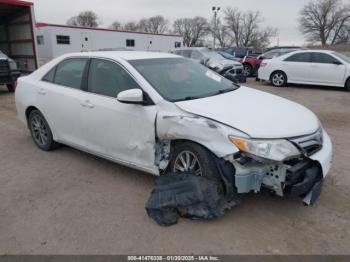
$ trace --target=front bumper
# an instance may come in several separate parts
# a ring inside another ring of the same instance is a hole
[[[321,150],[309,157],[304,157],[301,159],[292,160],[281,163],[279,162],[269,161],[265,163],[255,161],[244,156],[233,161],[232,163],[235,168],[235,185],[238,193],[248,193],[252,191],[259,192],[262,187],[266,188],[278,195],[282,197],[301,197],[306,205],[312,205],[319,197],[322,187],[324,178],[328,175],[331,167],[333,150],[331,141],[327,133],[324,130],[323,137],[323,146]]]

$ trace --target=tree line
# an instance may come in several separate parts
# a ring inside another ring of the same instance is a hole
[[[181,18],[177,19],[171,24],[169,20],[160,15],[144,18],[138,21],[131,21],[124,23],[116,21],[111,24],[110,28],[116,30],[134,31],[158,34],[171,33],[182,35],[185,46],[202,46],[207,39],[215,38],[220,47],[231,46],[241,46],[252,47],[256,49],[263,49],[271,44],[271,38],[277,36],[278,32],[276,28],[261,26],[264,19],[263,15],[258,11],[243,11],[237,8],[228,7],[224,9],[221,17],[209,20],[200,16],[189,18]],[[312,0],[301,9],[299,19],[296,23],[308,42],[315,43],[320,43],[323,45],[332,45],[350,42],[350,4],[346,4],[341,0]],[[66,24],[89,27],[97,27],[102,24],[98,15],[92,11],[84,11],[73,17],[68,20]]]

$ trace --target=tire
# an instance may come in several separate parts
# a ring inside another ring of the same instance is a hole
[[[7,88],[10,93],[16,92],[15,91],[15,89],[13,84],[7,84]]]
[[[273,86],[278,87],[282,87],[286,86],[287,82],[287,76],[284,72],[280,71],[276,71],[271,74],[271,82]]]
[[[34,110],[30,112],[28,119],[29,128],[32,136],[32,138],[37,147],[44,151],[50,151],[56,149],[58,145],[53,139],[52,131],[51,130],[47,122],[41,112],[37,110]]]
[[[252,76],[253,72],[253,67],[249,64],[244,64],[243,67],[243,74],[247,77],[248,77]]]
[[[350,91],[350,77],[346,82],[345,87],[347,91]]]
[[[205,148],[195,143],[189,142],[185,142],[175,145],[175,146],[170,163],[170,172],[179,173],[183,172],[186,173],[193,172],[193,174],[205,177],[209,179],[216,180],[220,180],[220,175],[216,163],[214,155],[209,151]],[[181,157],[182,156],[186,163],[186,157],[190,155],[190,161],[187,162],[192,162],[194,156],[198,160],[198,164],[192,169],[185,170],[181,170],[179,167],[183,168],[183,164],[181,167]],[[196,172],[199,167],[200,173]]]

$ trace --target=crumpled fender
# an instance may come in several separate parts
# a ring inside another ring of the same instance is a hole
[[[206,118],[184,112],[180,115],[172,113],[161,112],[157,115],[156,130],[156,135],[159,140],[176,140],[180,139],[193,141],[207,148],[218,157],[221,158],[235,153],[239,151],[228,139],[228,135],[237,135],[237,131],[234,129],[225,125]]]

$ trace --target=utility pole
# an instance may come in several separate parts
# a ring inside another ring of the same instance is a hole
[[[216,40],[217,24],[217,17],[219,12],[221,8],[217,6],[213,6],[212,9],[212,10],[214,14],[214,26],[213,41],[213,49],[215,49],[216,45]]]

